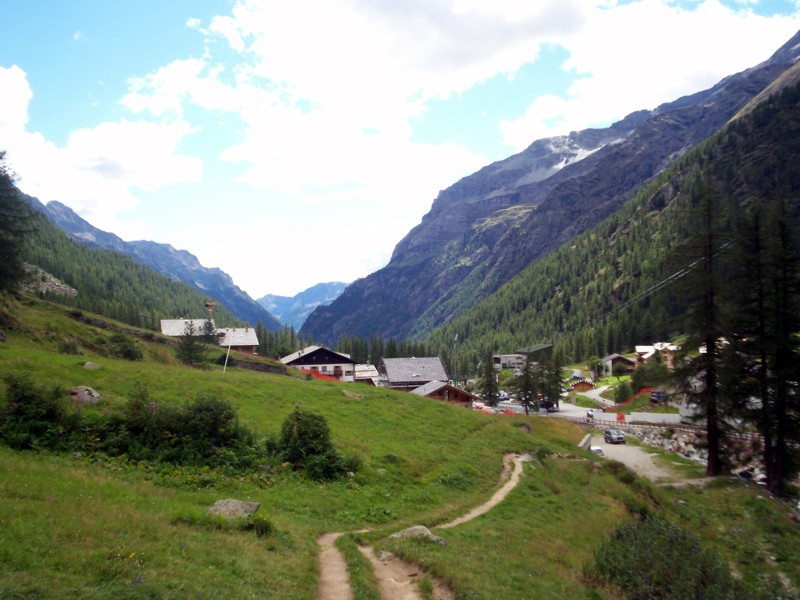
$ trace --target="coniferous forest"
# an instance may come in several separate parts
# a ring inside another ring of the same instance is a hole
[[[35,265],[78,291],[74,296],[44,291],[42,297],[86,311],[107,316],[130,325],[159,331],[160,319],[203,318],[207,315],[204,306],[207,299],[202,293],[180,282],[169,279],[117,252],[87,248],[72,240],[42,214],[31,212],[26,221],[28,230],[21,254],[25,262]],[[230,314],[223,306],[216,306],[213,315],[218,327],[245,326],[244,322]]]
[[[534,343],[552,342],[568,361],[632,350],[634,345],[666,340],[685,333],[687,298],[675,285],[700,257],[687,246],[694,223],[691,207],[697,187],[708,186],[720,200],[716,224],[720,236],[733,237],[736,224],[755,207],[767,212],[775,202],[781,206],[789,227],[796,232],[800,213],[800,174],[796,167],[800,158],[800,90],[793,86],[763,103],[746,116],[734,120],[719,133],[691,151],[634,196],[618,212],[591,231],[577,237],[534,264],[484,302],[433,332],[427,340],[432,347],[451,348],[458,334],[459,372],[474,372],[486,347],[498,352],[511,352]],[[746,244],[732,243],[727,254],[747,254]],[[734,302],[731,289],[727,295]]]

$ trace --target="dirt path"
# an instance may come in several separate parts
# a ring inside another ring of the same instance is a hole
[[[328,533],[319,537],[317,541],[320,551],[320,576],[317,593],[317,600],[352,600],[353,596],[350,584],[349,576],[345,560],[342,554],[334,545],[336,541],[343,534],[339,533]]]
[[[359,546],[361,551],[369,560],[378,583],[382,600],[421,600],[421,596],[417,582],[422,575],[421,571],[416,565],[404,561],[392,553],[384,552],[377,556],[374,549],[368,546]],[[433,578],[433,600],[455,600],[455,594]]]
[[[422,575],[419,566],[404,561],[391,553],[382,552],[380,556],[376,555],[374,549],[368,546],[359,546],[360,551],[369,560],[379,586],[382,600],[417,600],[421,598],[417,582]],[[343,533],[331,533],[320,536],[317,541],[320,551],[320,578],[316,600],[352,600],[353,597],[349,582],[349,576],[344,558],[335,546],[336,541]],[[438,527],[440,529],[452,528],[482,515],[501,502],[518,483],[522,472],[522,463],[530,458],[529,456],[506,455],[502,458],[504,467],[500,477],[502,485],[488,501],[462,517]],[[434,600],[454,600],[455,594],[434,579],[432,583],[434,588],[433,595]]]
[[[504,466],[503,472],[501,475],[501,481],[508,479],[504,485],[484,504],[474,509],[465,515],[449,523],[436,527],[440,529],[445,529],[454,527],[469,521],[487,512],[501,502],[518,483],[522,472],[522,468],[523,458],[529,459],[529,457],[523,457],[516,455],[504,455]],[[513,471],[509,479],[508,474],[510,470],[513,463]]]

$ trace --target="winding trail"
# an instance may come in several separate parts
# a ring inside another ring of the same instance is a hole
[[[343,533],[329,533],[318,536],[317,543],[320,549],[319,559],[321,568],[317,596],[317,600],[352,600],[353,598],[346,562],[340,551],[335,546],[335,542]]]
[[[501,477],[501,481],[508,479],[504,485],[499,489],[495,493],[487,502],[451,522],[437,527],[439,529],[445,529],[457,526],[474,519],[490,510],[502,501],[514,487],[518,484],[522,471],[522,463],[531,458],[527,455],[522,456],[509,454],[503,457],[504,468]],[[513,471],[510,477],[508,475],[512,465],[513,463]]]
[[[382,600],[419,600],[421,597],[417,583],[421,570],[418,566],[404,561],[391,553],[382,552],[380,556],[376,555],[375,550],[368,546],[360,546],[359,549],[369,561],[379,586]],[[328,533],[320,536],[317,541],[319,547],[320,577],[316,600],[352,600],[353,596],[345,559],[335,546],[335,542],[344,533]],[[529,455],[506,454],[503,458],[503,470],[500,477],[501,486],[488,501],[461,517],[436,528],[445,529],[452,528],[483,515],[502,501],[518,483],[522,472],[522,463],[530,459]],[[432,583],[434,588],[433,595],[434,600],[454,600],[456,594],[434,579]]]

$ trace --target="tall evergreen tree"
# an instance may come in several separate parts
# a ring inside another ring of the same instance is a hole
[[[785,203],[775,200],[765,209],[763,203],[757,203],[740,225],[733,260],[733,273],[731,289],[732,311],[730,322],[730,337],[734,345],[729,353],[737,371],[729,386],[743,408],[756,407],[751,413],[763,438],[763,450],[768,489],[777,496],[786,493],[786,484],[797,472],[800,462],[800,391],[798,381],[800,357],[797,334],[800,329],[798,306],[800,302],[800,269],[798,263],[798,245],[786,215]]]
[[[514,385],[517,396],[525,410],[525,414],[529,416],[530,408],[538,409],[538,404],[536,380],[534,371],[535,367],[535,363],[530,360],[530,356],[526,354],[526,357],[522,372],[516,379]]]
[[[0,152],[0,291],[14,289],[24,276],[23,262],[21,255],[22,245],[30,228],[30,210],[21,199],[10,172],[5,162],[5,152]]]
[[[723,469],[724,421],[720,414],[721,399],[718,386],[719,350],[723,342],[720,300],[718,293],[720,286],[720,259],[725,241],[721,233],[722,207],[719,197],[710,185],[699,179],[690,192],[692,208],[687,213],[687,219],[693,228],[689,231],[687,243],[681,248],[682,261],[694,259],[681,282],[686,309],[686,330],[689,334],[686,347],[699,347],[703,349],[695,359],[686,363],[691,371],[691,375],[699,384],[692,387],[695,402],[700,406],[704,416],[708,451],[707,474],[711,476],[719,475]]]
[[[494,368],[493,352],[490,347],[484,353],[484,357],[482,367],[482,391],[484,401],[493,406],[497,405],[498,397],[498,388],[497,377]]]

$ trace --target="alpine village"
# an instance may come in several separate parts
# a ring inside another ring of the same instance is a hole
[[[221,274],[160,243],[128,242],[95,228],[58,201],[45,204],[19,191],[4,152],[0,184],[0,598],[331,598],[800,599],[800,32],[765,61],[697,93],[629,116],[610,126],[532,142],[525,151],[476,171],[439,193],[429,212],[399,243],[387,266],[338,290],[288,325]]]

